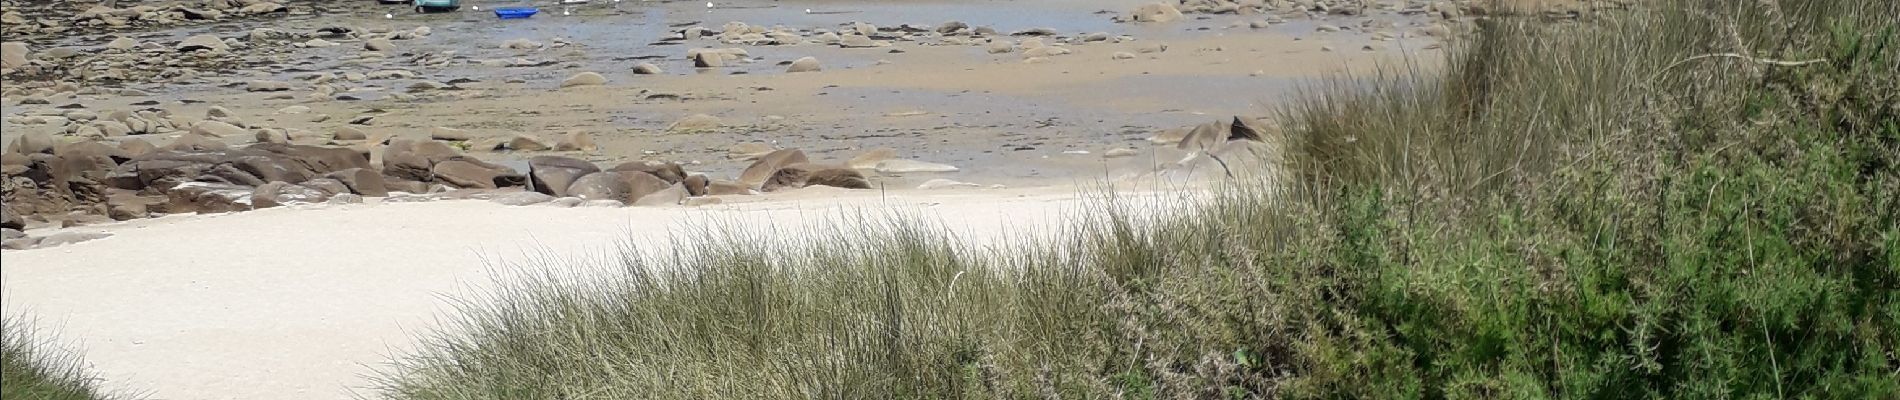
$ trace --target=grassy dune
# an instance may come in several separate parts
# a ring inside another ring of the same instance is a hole
[[[57,343],[42,336],[44,332],[37,330],[32,323],[21,318],[7,317],[0,319],[0,398],[27,400],[87,400],[116,398],[98,388],[92,374],[88,372],[76,355],[58,347]]]
[[[384,369],[381,395],[397,399],[817,398],[1900,398],[1900,45],[1900,3],[1857,0],[1765,1],[1685,0],[1655,3],[1633,12],[1598,16],[1580,24],[1504,18],[1485,21],[1444,66],[1400,72],[1371,84],[1320,84],[1282,115],[1285,186],[1239,185],[1180,214],[1144,219],[1108,200],[1059,239],[1010,250],[960,248],[942,231],[907,222],[853,221],[831,236],[786,240],[709,231],[697,236],[702,253],[650,259],[627,256],[610,279],[544,276],[468,302],[451,324]]]

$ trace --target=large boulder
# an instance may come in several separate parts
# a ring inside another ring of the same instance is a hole
[[[740,183],[756,188],[768,181],[780,168],[790,165],[810,162],[805,154],[797,149],[781,149],[762,156],[742,172],[739,179]]]
[[[368,168],[350,168],[329,173],[323,176],[328,179],[333,179],[341,183],[348,188],[351,193],[371,197],[387,197],[389,193],[384,177],[379,173]]]
[[[872,188],[863,175],[856,170],[843,166],[804,163],[787,166],[779,169],[762,185],[761,190],[768,192],[817,185],[856,189],[867,189]]]
[[[573,196],[588,200],[612,200],[631,205],[645,196],[670,188],[670,184],[644,172],[626,171],[603,171],[584,176],[575,181],[569,188],[568,193]]]
[[[435,164],[461,155],[457,150],[443,143],[434,141],[416,141],[400,139],[393,139],[383,150],[384,175],[402,180],[425,182],[432,182],[434,178],[431,172]]]
[[[105,183],[113,187],[128,190],[153,189],[163,191],[185,182],[200,180],[252,186],[274,181],[297,183],[332,172],[355,168],[368,168],[368,161],[359,153],[346,149],[280,144],[258,144],[240,149],[185,150],[166,150],[139,156],[119,165],[103,178]]]
[[[488,189],[504,187],[523,186],[526,182],[526,178],[507,167],[493,164],[470,158],[459,157],[434,164],[432,170],[435,181],[449,184],[461,188]]]
[[[47,133],[35,131],[26,133],[16,138],[8,146],[6,151],[19,154],[50,153],[59,142]]]
[[[600,171],[599,167],[590,162],[573,158],[554,156],[537,156],[529,160],[529,175],[534,191],[559,197],[565,197],[569,195],[569,188],[575,181],[584,176]]]
[[[687,176],[681,165],[673,162],[643,161],[631,161],[620,164],[608,169],[610,171],[623,171],[648,173],[669,183],[681,183]]]

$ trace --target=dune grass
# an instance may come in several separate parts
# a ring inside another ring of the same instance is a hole
[[[86,370],[76,353],[69,352],[36,328],[32,322],[22,317],[8,316],[0,319],[0,398],[28,400],[93,400],[117,398],[100,389],[93,375]]]
[[[1383,77],[1374,85],[1318,85],[1281,115],[1285,186],[1238,185],[1180,212],[1154,216],[1109,200],[1056,238],[1004,249],[963,247],[941,230],[907,220],[853,220],[827,236],[760,237],[716,229],[694,237],[696,253],[646,258],[630,250],[608,277],[544,274],[467,303],[450,324],[384,369],[378,393],[393,399],[885,398],[1900,398],[1900,48],[1900,4],[1857,0],[1763,1],[1679,0],[1568,24],[1498,17],[1456,48],[1445,68],[1420,68]]]

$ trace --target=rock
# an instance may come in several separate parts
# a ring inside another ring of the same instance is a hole
[[[867,189],[872,188],[860,172],[845,167],[805,163],[786,166],[779,169],[765,182],[761,186],[761,190],[768,192],[789,189],[800,188],[813,185],[829,186],[854,189]]]
[[[1107,151],[1103,153],[1104,157],[1109,158],[1115,158],[1135,156],[1139,154],[1138,150],[1131,148],[1115,148]]]
[[[0,228],[0,240],[10,240],[24,238],[28,236],[21,231],[13,228]]]
[[[707,188],[707,195],[719,196],[722,195],[746,195],[757,194],[754,190],[746,184],[734,182],[711,182]]]
[[[176,45],[175,49],[180,52],[189,52],[203,50],[207,50],[217,52],[225,52],[229,50],[229,46],[222,40],[215,36],[206,34],[208,35],[199,35],[188,38]]]
[[[308,180],[298,184],[300,186],[321,191],[326,197],[340,194],[351,194],[351,189],[340,181],[334,179],[322,178]]]
[[[648,75],[655,75],[664,74],[664,71],[652,63],[643,62],[633,66],[633,71],[635,74]]]
[[[1177,21],[1183,19],[1183,14],[1176,8],[1172,5],[1165,3],[1150,3],[1138,7],[1127,14],[1124,19],[1131,22],[1164,23]]]
[[[680,183],[688,176],[678,163],[655,161],[629,161],[607,169],[607,171],[626,172],[642,172],[650,174],[668,183]]]
[[[615,200],[587,200],[580,204],[581,207],[600,208],[614,208],[625,207],[626,203]]]
[[[556,142],[553,148],[557,151],[568,151],[593,152],[597,150],[597,146],[592,139],[590,135],[583,131],[572,131],[561,136]]]
[[[441,142],[433,141],[415,141],[398,139],[390,141],[383,151],[383,175],[403,180],[422,182],[432,182],[434,178],[432,172],[434,164],[462,156],[455,149]]]
[[[287,131],[280,129],[273,129],[264,129],[256,130],[254,137],[256,142],[263,143],[289,143],[290,139]]]
[[[499,195],[489,199],[489,201],[494,203],[512,206],[524,206],[545,203],[554,200],[555,197],[542,193],[536,192],[517,192]]]
[[[705,197],[689,197],[682,202],[681,205],[689,207],[697,207],[721,204],[723,203],[723,199],[719,198]]]
[[[127,51],[137,49],[140,45],[137,40],[126,37],[119,37],[105,45],[109,49]]]
[[[379,52],[394,49],[394,45],[388,38],[375,38],[364,41],[364,49],[370,51],[375,51]]]
[[[326,203],[333,205],[356,204],[362,204],[364,201],[364,196],[354,194],[345,193],[332,196]]]
[[[502,187],[524,186],[527,179],[510,168],[464,157],[458,157],[453,159],[436,163],[430,171],[435,180],[462,188],[490,189]]]
[[[607,83],[607,79],[603,76],[594,72],[583,72],[574,75],[568,78],[561,83],[561,87],[565,88],[581,86],[597,86]]]
[[[866,36],[852,34],[854,35],[845,35],[841,36],[838,45],[844,48],[868,48],[875,47],[886,46],[889,44],[884,42],[875,41]]]
[[[256,80],[247,82],[246,90],[252,92],[276,92],[287,91],[293,88],[287,82]]]
[[[519,134],[510,137],[505,145],[508,149],[516,151],[545,151],[551,149],[551,146],[531,135]]]
[[[878,163],[896,158],[897,154],[895,150],[886,148],[881,148],[868,151],[847,161],[846,165],[854,169],[875,169]]]
[[[34,248],[43,239],[38,237],[25,237],[0,241],[0,248],[11,250],[25,250]]]
[[[23,134],[15,139],[7,148],[8,152],[20,154],[46,153],[50,154],[58,142],[52,136],[40,131],[36,131]]]
[[[879,162],[875,166],[875,170],[880,173],[889,174],[914,173],[930,173],[955,172],[960,170],[954,166],[913,160],[899,159],[891,159]]]
[[[138,157],[158,151],[156,146],[144,140],[134,139],[128,139],[121,142],[119,147],[122,153],[129,157]]]
[[[668,131],[677,132],[685,132],[715,130],[721,127],[722,123],[720,119],[716,117],[704,114],[692,114],[681,119],[671,124],[667,128]]]
[[[1101,42],[1108,41],[1111,37],[1107,32],[1097,32],[1084,35],[1080,39],[1083,43],[1094,42]]]
[[[1043,47],[1030,48],[1022,53],[1025,58],[1048,57],[1070,54],[1072,51],[1062,47],[1052,46],[1045,46]]]
[[[315,38],[302,43],[303,47],[316,48],[323,48],[332,47],[339,44],[319,38]]]
[[[336,128],[333,132],[332,139],[342,141],[346,141],[363,140],[367,139],[367,134],[357,128],[346,126]]]
[[[600,171],[599,167],[587,161],[572,158],[555,156],[538,156],[529,159],[529,176],[531,180],[531,185],[535,191],[555,196],[569,196],[568,188],[580,177]]]
[[[31,48],[25,42],[5,42],[0,44],[0,68],[18,68],[28,64],[28,56],[31,52]]]
[[[351,168],[325,174],[323,178],[335,180],[344,185],[350,193],[372,197],[386,197],[390,194],[383,175],[367,168]]]
[[[632,171],[603,171],[582,176],[569,186],[568,194],[587,200],[611,200],[626,204],[630,204],[643,197],[670,188],[670,184],[650,174]]]
[[[948,179],[931,179],[918,186],[917,189],[928,190],[944,189],[963,188],[977,188],[982,186],[977,184],[957,181]]]
[[[311,188],[279,181],[275,181],[256,187],[251,196],[251,201],[254,209],[260,209],[288,205],[320,203],[328,200],[330,194]]]
[[[0,206],[0,228],[20,230],[25,228],[25,222],[24,217],[14,211],[13,207],[9,206]]]
[[[564,208],[570,208],[582,205],[586,200],[575,197],[559,197],[542,204],[545,206]]]
[[[990,54],[1004,54],[1014,51],[1014,46],[1005,41],[994,41],[989,44],[986,51]]]
[[[708,52],[699,52],[690,54],[696,68],[718,68],[725,66],[726,56],[720,53]]]
[[[249,132],[248,130],[228,123],[214,120],[203,120],[191,125],[190,132],[201,135],[212,137],[226,137],[239,136]]]
[[[637,206],[661,206],[678,205],[685,201],[689,196],[689,192],[681,184],[675,184],[665,189],[640,197],[630,205]]]
[[[1115,60],[1127,60],[1136,58],[1136,54],[1125,52],[1116,52],[1112,54],[1111,58]]]
[[[707,194],[707,189],[710,184],[710,179],[703,175],[691,175],[681,182],[688,192],[689,196],[703,196]]]
[[[60,232],[45,237],[40,240],[34,248],[45,248],[77,243],[105,238],[113,235],[109,233],[99,232]]]
[[[430,136],[432,140],[453,141],[465,141],[473,139],[473,135],[465,130],[445,127],[433,127],[430,132]]]
[[[310,112],[310,108],[306,106],[296,105],[288,106],[280,109],[275,112],[277,114],[291,114],[289,115],[304,114]]]
[[[247,5],[239,9],[239,12],[252,15],[282,12],[286,12],[287,8],[283,5],[270,2],[259,2]]]
[[[525,39],[513,39],[501,43],[499,47],[503,49],[526,50],[538,49],[543,45],[540,43]]]
[[[747,187],[757,188],[769,180],[780,169],[789,165],[808,163],[806,155],[798,149],[782,149],[767,154],[761,157],[741,173],[739,181]]]
[[[969,25],[963,22],[953,20],[943,23],[936,27],[935,31],[941,34],[948,34],[950,33],[969,29]]]
[[[221,213],[251,210],[251,197],[255,190],[251,187],[226,183],[202,182],[183,182],[164,191],[169,200],[162,204],[164,213]]]
[[[772,146],[763,143],[753,142],[746,142],[733,145],[727,149],[729,158],[741,160],[755,160],[775,150]]]
[[[874,25],[862,22],[856,22],[852,24],[852,32],[862,35],[868,36],[877,34],[878,30]]]
[[[821,67],[817,59],[813,57],[803,57],[791,63],[787,70],[788,73],[813,72],[819,71]]]

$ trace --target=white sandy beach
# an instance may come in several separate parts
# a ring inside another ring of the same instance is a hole
[[[1004,245],[1013,234],[1050,226],[1085,209],[1091,200],[1068,188],[889,193],[810,190],[769,201],[696,207],[560,208],[541,206],[512,207],[477,200],[280,208],[221,215],[184,215],[75,229],[111,232],[112,237],[64,246],[4,253],[4,293],[8,313],[29,312],[81,347],[108,387],[149,393],[153,399],[336,399],[371,394],[360,389],[372,368],[409,344],[412,336],[449,311],[447,296],[485,288],[495,267],[536,257],[583,258],[601,254],[623,240],[663,246],[671,235],[708,222],[734,222],[759,232],[797,234],[806,228],[824,228],[857,212],[903,212],[940,222],[959,237],[976,245]]]

